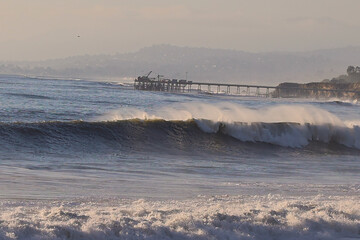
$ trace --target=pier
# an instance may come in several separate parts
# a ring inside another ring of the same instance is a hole
[[[190,92],[194,91],[206,93],[219,93],[244,96],[269,97],[297,97],[301,96],[304,97],[308,96],[317,97],[338,97],[355,96],[360,97],[360,92],[351,90],[333,89],[290,87],[269,86],[263,85],[240,84],[218,83],[213,83],[197,82],[180,79],[163,79],[161,75],[156,78],[149,78],[150,73],[146,76],[141,76],[135,79],[134,84],[134,89],[139,90],[174,92]]]

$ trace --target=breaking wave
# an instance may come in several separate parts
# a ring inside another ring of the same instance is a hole
[[[8,201],[0,203],[0,239],[45,239],[172,239],[298,239],[360,239],[360,202],[358,197],[308,197],[286,198],[276,195],[268,195],[266,196],[216,196],[210,197],[200,196],[194,199],[184,200],[151,201],[147,200],[115,200],[93,201],[89,200],[73,202],[62,201],[58,202],[24,202]]]
[[[161,108],[154,111],[146,111],[128,108],[111,112],[91,121],[51,121],[27,123],[21,122],[0,123],[0,148],[7,148],[11,150],[24,148],[58,150],[70,149],[71,150],[92,151],[110,148],[117,149],[145,150],[184,149],[211,149],[215,146],[226,147],[230,145],[241,148],[241,143],[266,144],[284,147],[299,148],[318,143],[332,145],[344,146],[355,149],[360,149],[360,127],[359,120],[347,121],[342,121],[334,115],[322,109],[309,106],[293,105],[286,105],[260,109],[253,109],[245,108],[240,105],[228,103],[215,105],[199,103],[176,104],[171,108]]]
[[[223,134],[244,142],[254,142],[267,143],[287,147],[293,147],[298,148],[303,147],[312,142],[335,143],[343,145],[352,148],[360,149],[360,125],[358,120],[352,121],[342,121],[336,116],[322,109],[306,105],[280,105],[267,108],[255,109],[246,108],[239,104],[231,103],[219,103],[213,104],[205,103],[192,102],[173,105],[172,107],[165,107],[155,110],[142,110],[131,108],[126,108],[110,112],[96,119],[102,121],[113,121],[137,119],[146,121],[153,120],[163,121],[168,123],[173,122],[177,125],[190,124],[194,121],[199,129],[206,133],[215,134]],[[183,121],[182,124],[178,121]]]

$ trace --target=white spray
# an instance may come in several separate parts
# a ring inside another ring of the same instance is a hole
[[[224,102],[215,104],[195,102],[182,103],[175,104],[171,107],[164,107],[154,110],[142,110],[131,108],[125,108],[110,112],[96,120],[103,121],[114,121],[131,119],[152,120],[150,119],[177,120],[184,121],[194,119],[201,130],[208,133],[215,133],[219,131],[220,125],[222,132],[242,141],[258,142],[262,142],[291,147],[302,147],[306,145],[311,141],[318,141],[327,143],[332,141],[350,147],[354,147],[360,149],[360,127],[356,122],[352,121],[344,122],[333,114],[327,111],[313,106],[305,105],[280,105],[257,109],[253,109],[247,108],[239,104]]]

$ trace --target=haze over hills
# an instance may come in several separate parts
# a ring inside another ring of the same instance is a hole
[[[274,85],[283,82],[309,82],[332,78],[345,73],[347,66],[360,64],[360,47],[351,47],[303,52],[282,52],[252,53],[234,50],[182,47],[167,45],[157,45],[150,47],[146,47],[136,52],[131,53],[108,55],[88,55],[34,62],[0,62],[0,74],[22,74],[26,75],[77,78],[118,79],[127,78],[131,79],[139,75],[143,75],[152,70],[155,77],[158,73],[169,78],[185,79],[188,72],[188,80],[199,81],[264,84]]]

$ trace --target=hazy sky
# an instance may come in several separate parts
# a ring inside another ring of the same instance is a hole
[[[159,44],[171,44],[181,46],[188,46],[233,49],[255,52],[266,51],[298,51],[325,48],[342,47],[352,45],[360,45],[360,0],[180,0],[0,0],[0,60],[36,60],[86,54],[119,53],[135,51],[143,47]]]

